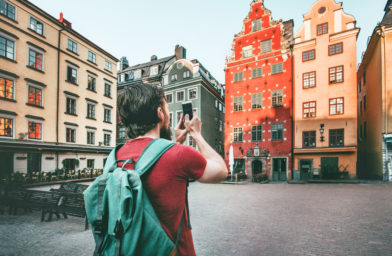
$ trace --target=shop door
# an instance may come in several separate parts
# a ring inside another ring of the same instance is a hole
[[[312,160],[300,160],[300,179],[302,180],[306,180],[310,179],[311,175],[312,165]]]
[[[41,170],[41,164],[42,154],[38,153],[29,153],[27,157],[28,158],[27,165],[27,170],[29,173],[34,172],[40,172]]]
[[[0,164],[1,162],[0,171],[0,183],[1,183],[7,179],[11,177],[10,176],[13,171],[13,163],[14,157],[13,153],[1,152],[0,155]]]
[[[287,159],[285,158],[273,158],[273,181],[286,181],[287,179],[287,173],[286,175],[287,169]]]
[[[339,177],[338,158],[339,157],[322,157],[321,160],[321,174],[323,179],[336,179]]]
[[[236,174],[234,173],[238,173],[242,172],[245,173],[245,159],[234,159],[233,173]]]
[[[252,175],[255,176],[258,174],[262,173],[262,162],[259,160],[254,160],[252,163]]]

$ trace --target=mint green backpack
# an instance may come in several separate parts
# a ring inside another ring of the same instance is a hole
[[[146,148],[141,155],[135,166],[134,170],[129,170],[122,168],[128,163],[132,163],[132,159],[126,160],[116,160],[116,152],[122,145],[116,147],[112,151],[107,159],[103,172],[84,192],[85,207],[88,220],[91,225],[96,245],[94,255],[107,256],[131,255],[140,256],[149,255],[160,256],[177,255],[177,245],[179,240],[185,212],[185,210],[177,232],[177,237],[175,243],[170,239],[162,227],[148,198],[144,190],[140,177],[152,167],[156,162],[175,143],[162,139],[154,139]],[[117,163],[123,161],[122,167],[118,167]]]

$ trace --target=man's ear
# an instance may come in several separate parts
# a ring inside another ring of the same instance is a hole
[[[164,113],[162,107],[158,107],[157,112],[157,113],[159,120],[163,122],[165,118]]]

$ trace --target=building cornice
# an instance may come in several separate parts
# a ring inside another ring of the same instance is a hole
[[[43,83],[29,78],[25,78],[24,80],[29,83],[43,87],[46,87],[46,84]]]
[[[349,37],[354,35],[358,36],[360,29],[359,28],[355,28],[353,29],[352,29],[336,33],[332,34],[329,35],[329,37],[330,41],[334,41]]]

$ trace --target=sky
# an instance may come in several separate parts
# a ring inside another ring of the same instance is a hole
[[[187,48],[187,59],[198,59],[220,83],[224,83],[225,57],[231,55],[232,42],[235,34],[241,31],[243,22],[249,11],[251,0],[144,0],[68,0],[64,1],[44,0],[29,0],[56,18],[63,12],[64,18],[71,22],[74,29],[119,59],[125,55],[131,66],[142,63],[149,62],[152,55],[156,55],[161,58],[174,54],[175,45],[179,44]],[[387,0],[343,0],[343,8],[345,12],[354,16],[357,21],[357,27],[361,28],[357,43],[357,57],[359,63],[361,59],[362,52],[366,50],[367,40],[377,23],[381,21],[384,14],[384,8]],[[265,7],[271,11],[273,19],[294,20],[294,34],[300,29],[303,23],[303,15],[309,11],[315,0],[264,0]]]

